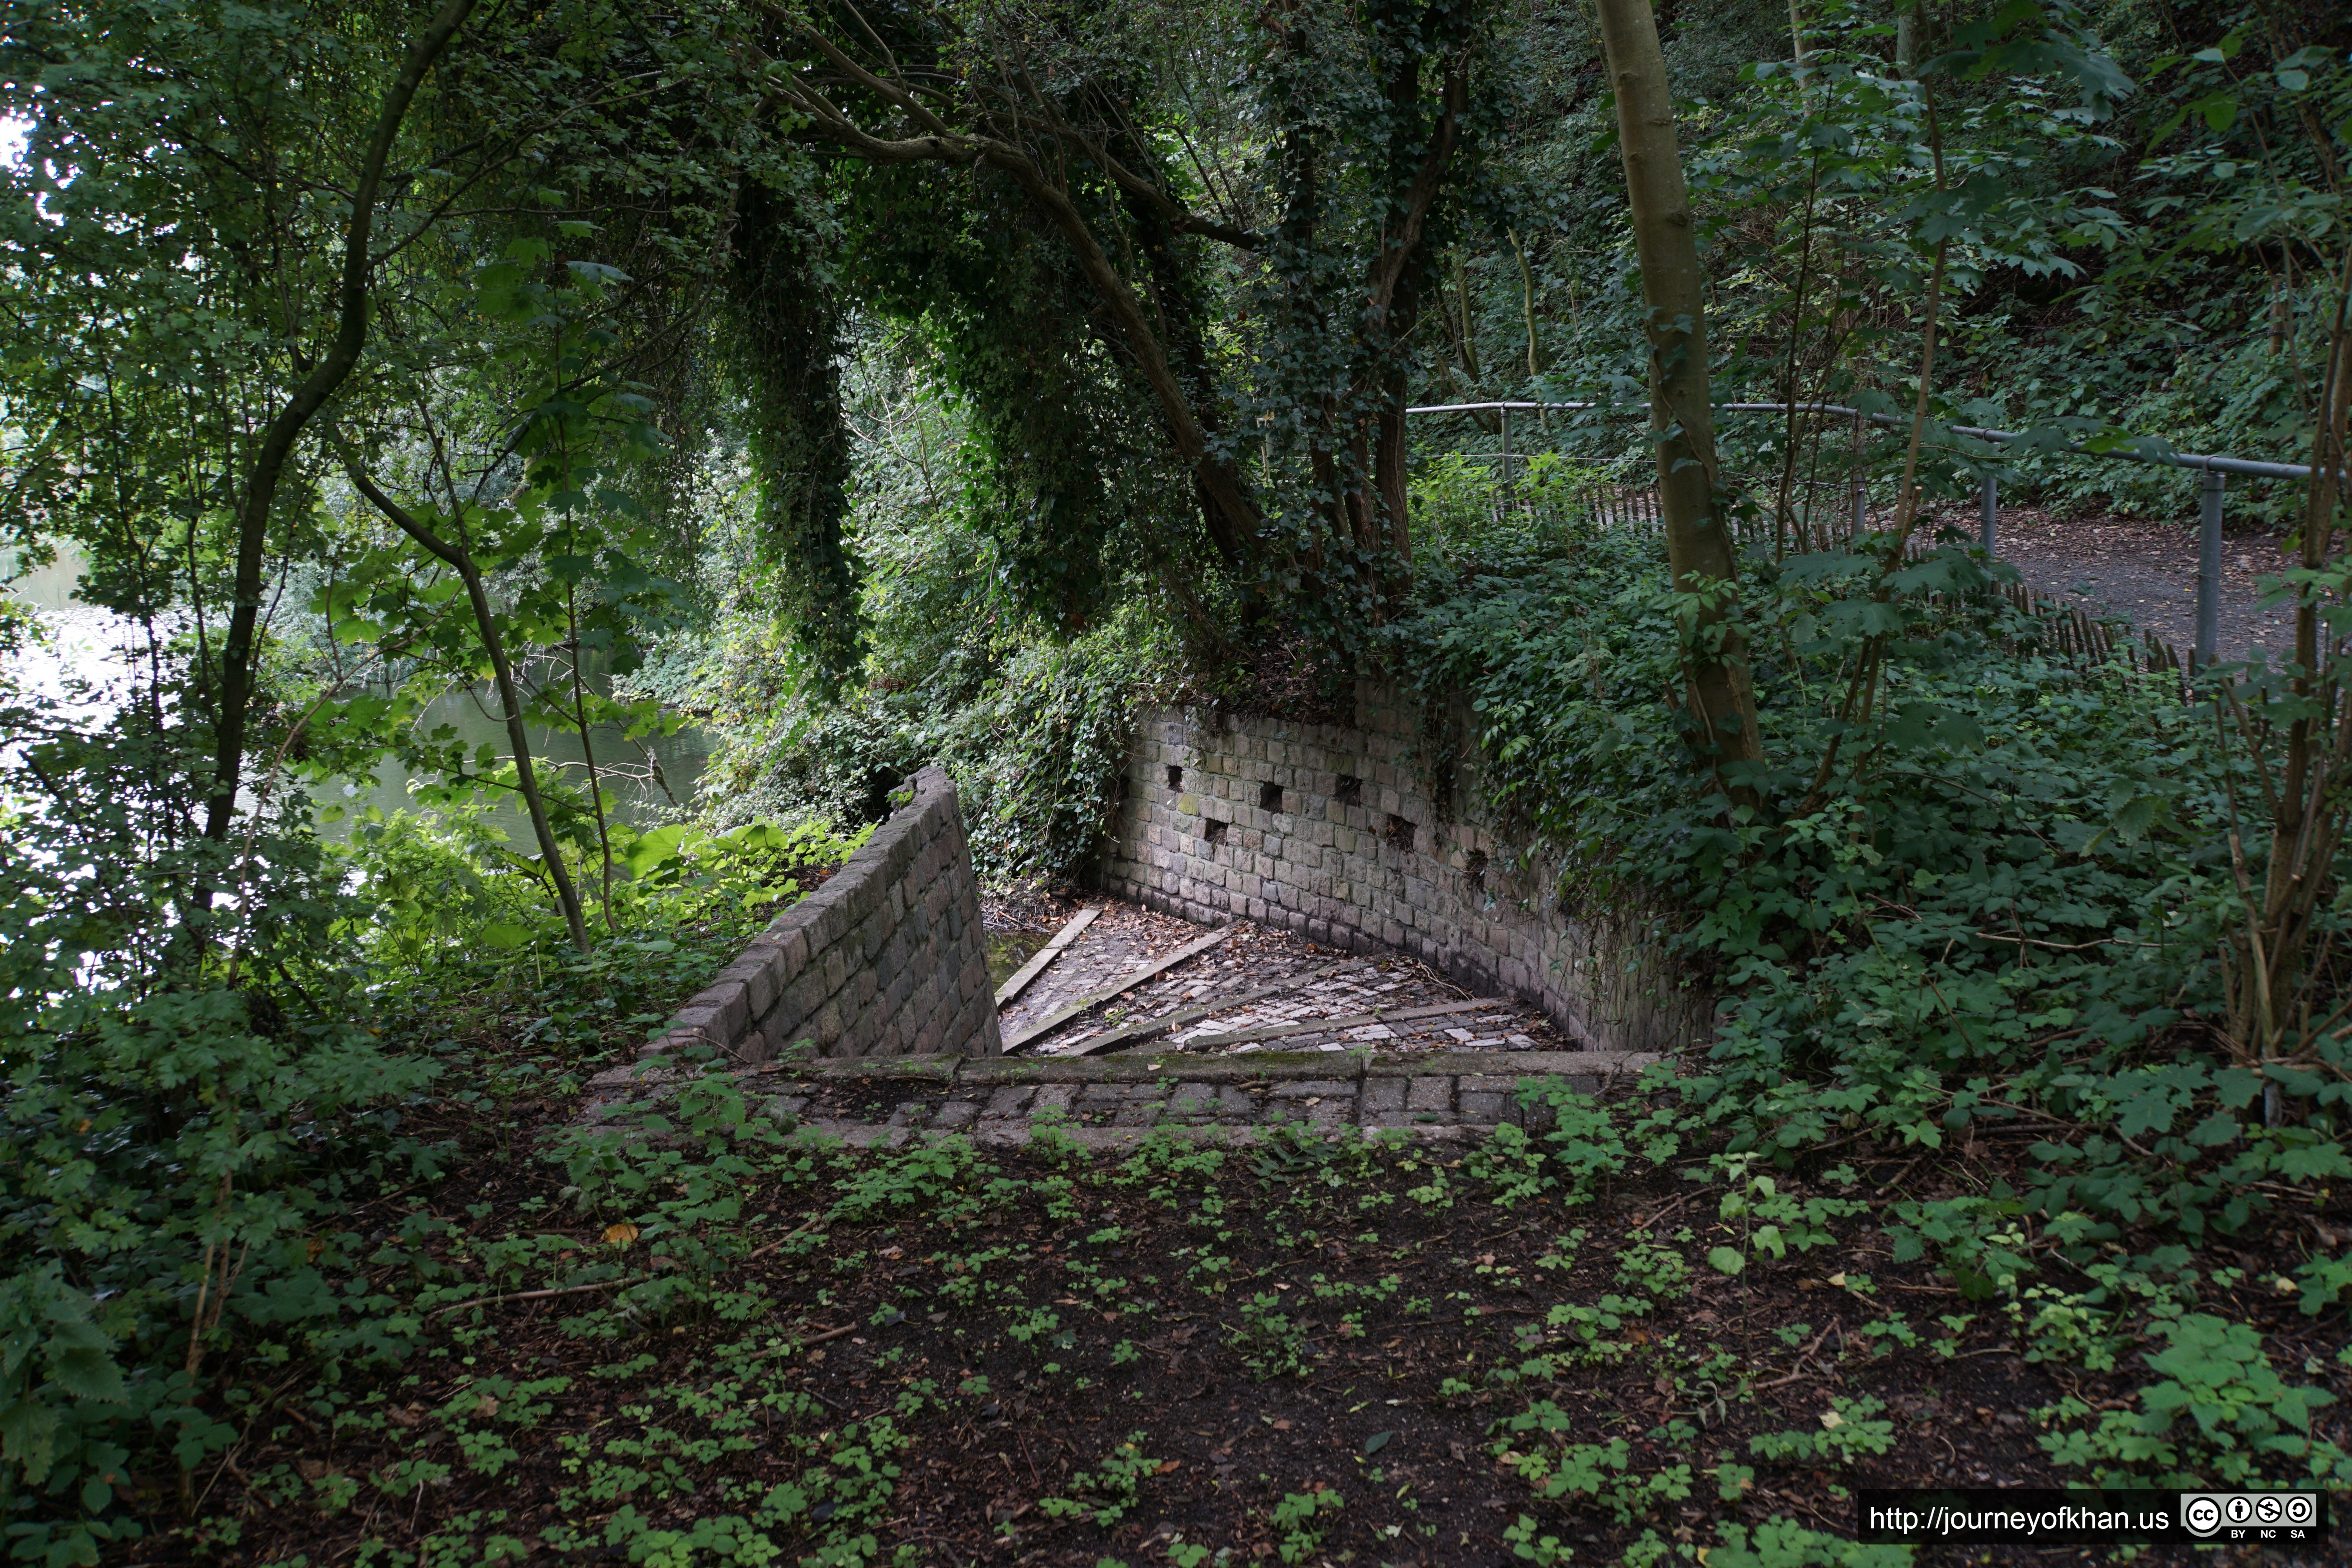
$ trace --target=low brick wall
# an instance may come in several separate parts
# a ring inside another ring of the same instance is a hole
[[[998,1056],[1001,1047],[974,878],[954,784],[936,767],[918,772],[896,795],[905,802],[824,886],[782,913],[642,1049],[641,1057],[667,1056],[702,1042],[739,1063],[761,1064],[804,1037],[824,1057]]]
[[[1621,912],[1564,910],[1554,897],[1560,864],[1529,858],[1492,826],[1479,791],[1478,759],[1459,715],[1432,714],[1383,682],[1361,680],[1355,690],[1355,726],[1308,724],[1200,710],[1150,710],[1141,715],[1102,877],[1106,889],[1203,924],[1241,916],[1352,951],[1381,944],[1412,952],[1466,985],[1511,994],[1536,1005],[1589,1050],[1673,1051],[1706,1037],[1713,999],[1685,987],[1644,939],[1643,921]]]

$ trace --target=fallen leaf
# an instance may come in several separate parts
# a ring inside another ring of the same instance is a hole
[[[500,1407],[499,1400],[493,1396],[485,1394],[478,1399],[472,1411],[472,1415],[478,1419],[490,1419],[497,1415]]]
[[[625,1246],[636,1240],[640,1234],[638,1227],[624,1222],[608,1226],[603,1234],[603,1241],[609,1245]]]
[[[1388,1445],[1394,1436],[1393,1431],[1384,1431],[1373,1435],[1366,1439],[1362,1448],[1366,1455],[1377,1453]]]
[[[387,1412],[387,1418],[393,1425],[404,1428],[413,1428],[419,1425],[423,1419],[421,1412],[413,1407],[393,1409]]]
[[[1837,1412],[1832,1410],[1822,1414],[1819,1418],[1824,1428],[1833,1430],[1844,1425],[1844,1418]]]
[[[1165,1475],[1172,1472],[1181,1468],[1182,1461],[1175,1459],[1164,1460],[1159,1465],[1155,1473],[1160,1475]]]
[[[1276,1419],[1271,1424],[1274,1429],[1279,1431],[1287,1431],[1292,1429],[1292,1425],[1287,1419]]]
[[[312,1458],[299,1459],[296,1468],[302,1478],[307,1480],[319,1480],[328,1474],[329,1467],[325,1461]]]

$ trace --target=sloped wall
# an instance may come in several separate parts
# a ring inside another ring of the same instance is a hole
[[[702,1041],[740,1064],[763,1063],[800,1038],[813,1039],[824,1057],[998,1056],[1001,1047],[974,877],[954,784],[936,766],[918,773],[898,792],[905,802],[821,889],[783,912],[641,1050],[641,1056],[667,1055]]]
[[[1514,874],[1520,847],[1496,837],[1479,795],[1475,754],[1453,726],[1381,681],[1358,683],[1353,726],[1310,724],[1198,710],[1150,710],[1140,716],[1103,877],[1106,889],[1199,922],[1241,916],[1346,949],[1381,944],[1419,956],[1465,985],[1532,1002],[1590,1050],[1670,1051],[1706,1037],[1712,998],[1680,985],[1670,966],[1642,944],[1639,919],[1564,913],[1548,895],[1559,868],[1538,863]]]

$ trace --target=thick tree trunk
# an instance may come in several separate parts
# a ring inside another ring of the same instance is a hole
[[[1648,319],[1652,426],[1657,441],[1659,481],[1670,569],[1677,590],[1692,593],[1702,578],[1727,584],[1698,610],[1687,628],[1689,700],[1718,774],[1727,763],[1762,762],[1754,694],[1731,582],[1737,569],[1728,532],[1716,508],[1717,465],[1712,436],[1704,316],[1704,289],[1661,47],[1650,0],[1599,0],[1601,25],[1616,100],[1621,144]]]

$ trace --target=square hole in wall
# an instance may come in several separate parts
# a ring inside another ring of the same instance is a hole
[[[1468,853],[1465,871],[1468,881],[1474,889],[1484,889],[1488,859],[1487,854],[1484,850],[1473,849]]]
[[[1389,844],[1402,851],[1411,852],[1414,846],[1416,825],[1401,816],[1391,814],[1387,818],[1383,837]]]
[[[1259,792],[1258,804],[1261,809],[1272,812],[1280,812],[1284,805],[1284,788],[1279,784],[1268,782],[1261,784]]]
[[[1175,764],[1169,764],[1166,768],[1166,782],[1169,788],[1181,788],[1183,768]]]
[[[1202,836],[1206,842],[1212,846],[1224,844],[1230,825],[1226,822],[1202,818]]]
[[[1362,797],[1363,781],[1356,775],[1339,774],[1335,784],[1333,797],[1338,804],[1348,805],[1360,805]]]

